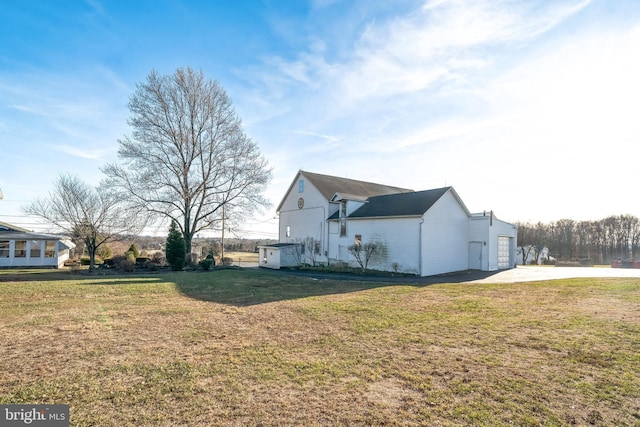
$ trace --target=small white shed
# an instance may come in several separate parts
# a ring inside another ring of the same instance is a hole
[[[259,266],[274,269],[298,266],[300,263],[300,258],[299,254],[300,248],[300,244],[290,243],[277,243],[279,244],[263,245],[258,246],[259,254]]]

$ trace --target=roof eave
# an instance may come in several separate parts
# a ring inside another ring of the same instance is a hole
[[[345,219],[350,220],[356,220],[379,219],[398,219],[417,218],[421,218],[424,214],[412,214],[408,215],[399,215],[377,216],[361,216],[353,217],[349,216]],[[340,221],[341,218],[328,218],[327,221]]]
[[[284,203],[291,191],[297,181],[299,176],[303,173],[303,169],[300,169],[295,176],[281,201],[276,209],[276,213],[280,213],[281,210]]]
[[[463,209],[468,217],[469,217],[473,216],[462,200],[458,194],[453,187],[449,187],[449,192],[451,192],[454,197]]]

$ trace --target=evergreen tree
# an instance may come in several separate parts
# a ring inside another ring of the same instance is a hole
[[[138,258],[140,254],[138,249],[135,244],[134,242],[130,247],[128,251],[129,252],[130,252],[133,254],[134,258]]]
[[[175,221],[172,221],[166,243],[166,259],[172,270],[176,271],[183,270],[185,263],[185,241],[181,233],[178,229]]]

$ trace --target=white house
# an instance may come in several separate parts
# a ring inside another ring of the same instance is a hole
[[[26,267],[49,267],[60,268],[69,257],[69,250],[75,247],[74,243],[59,236],[31,232],[25,229],[2,222],[0,222],[0,268],[15,267],[13,268]]]
[[[353,246],[363,248],[373,244],[376,248],[366,266],[370,269],[399,272],[427,276],[471,269],[487,271],[511,268],[515,265],[517,229],[514,225],[498,220],[492,212],[471,214],[453,188],[449,187],[419,191],[307,172],[299,171],[277,209],[279,216],[279,245],[260,246],[260,267],[278,268],[291,264],[295,258],[295,264],[347,264],[355,267],[360,266],[353,254]],[[287,247],[291,254],[282,262],[282,244],[295,244]]]
[[[549,249],[545,246],[536,254],[535,248],[531,245],[527,245],[523,246],[518,246],[516,253],[516,260],[517,264],[522,265],[536,264],[538,265],[543,264],[545,260],[553,260],[554,258],[549,256]]]

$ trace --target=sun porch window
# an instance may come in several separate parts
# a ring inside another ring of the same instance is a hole
[[[17,258],[22,258],[26,257],[27,251],[27,241],[25,240],[17,240],[16,242],[15,240],[14,253],[14,257]]]
[[[9,256],[10,246],[10,242],[7,240],[4,240],[0,241],[0,258],[8,258]]]
[[[56,242],[54,241],[46,241],[45,244],[45,253],[44,251],[45,258],[51,258],[55,257],[55,248]]]
[[[41,241],[36,240],[32,240],[31,242],[30,240],[30,247],[29,251],[31,259],[32,258],[39,258],[41,257],[42,249]]]

